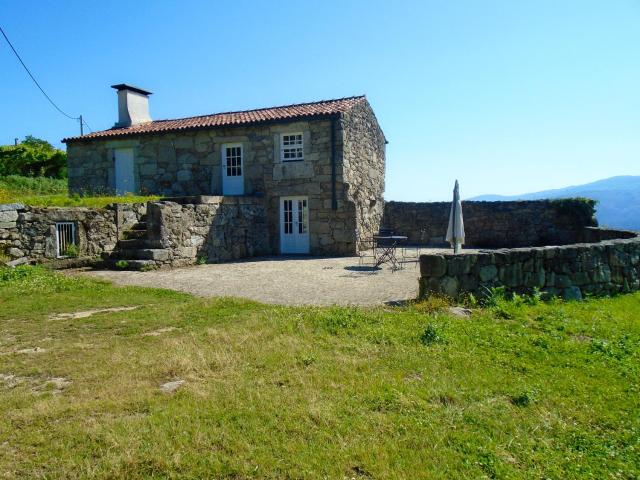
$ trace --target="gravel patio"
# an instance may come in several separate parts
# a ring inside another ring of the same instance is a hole
[[[272,304],[293,305],[374,305],[400,302],[416,298],[418,291],[419,268],[415,261],[404,265],[404,269],[393,271],[387,263],[377,270],[369,265],[359,265],[358,257],[319,258],[315,257],[290,257],[274,256],[235,262],[203,265],[174,269],[145,272],[123,271],[86,271],[81,274],[114,282],[119,285],[132,285],[173,289],[204,297],[227,296],[241,297]]]

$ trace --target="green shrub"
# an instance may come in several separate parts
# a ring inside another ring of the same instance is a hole
[[[471,308],[473,308],[478,307],[480,303],[474,294],[469,292],[465,294],[463,300],[463,304]]]
[[[485,288],[486,291],[483,300],[483,305],[487,307],[493,307],[497,306],[506,300],[506,287],[502,286],[498,286],[500,287]]]
[[[520,407],[526,407],[532,404],[536,400],[537,396],[537,392],[533,389],[527,389],[522,392],[518,394],[511,397],[510,400],[513,405]]]
[[[64,257],[77,258],[79,255],[79,249],[77,245],[73,244],[69,244],[62,253]]]
[[[429,296],[414,303],[413,306],[417,311],[430,315],[443,310],[450,306],[450,300],[444,296],[436,295],[429,295]]]
[[[13,175],[20,175],[30,177],[39,177],[62,178],[66,177],[67,171],[67,156],[65,152],[54,147],[48,142],[29,135],[19,145],[0,146],[0,176]]]
[[[421,335],[420,338],[421,343],[425,345],[430,345],[438,343],[444,343],[445,339],[440,327],[433,324],[429,323]]]
[[[529,295],[525,295],[523,298],[524,302],[528,305],[536,305],[540,303],[543,295],[542,291],[537,287],[534,287]]]
[[[593,226],[597,226],[597,221],[595,218],[595,208],[597,204],[597,201],[588,198],[580,197],[568,198],[550,200],[559,214],[571,217],[582,224]]]
[[[0,265],[1,265],[10,261],[11,259],[11,257],[7,254],[6,247],[0,247]]]
[[[32,273],[32,269],[24,266],[19,266],[15,268],[0,268],[0,284],[4,283],[8,283],[14,281],[23,279],[27,277]]]
[[[123,269],[125,269],[129,267],[129,262],[125,260],[117,260],[115,264],[116,268]]]

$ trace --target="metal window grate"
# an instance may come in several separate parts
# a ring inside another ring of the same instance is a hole
[[[56,237],[57,253],[57,257],[64,257],[70,245],[76,245],[75,230],[75,224],[72,222],[56,222]]]

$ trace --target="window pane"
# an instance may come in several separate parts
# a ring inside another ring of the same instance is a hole
[[[281,161],[296,161],[304,159],[303,148],[303,135],[299,133],[294,134],[281,135]]]

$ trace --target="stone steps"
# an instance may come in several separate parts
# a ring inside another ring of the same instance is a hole
[[[158,264],[155,260],[129,259],[111,259],[106,262],[106,266],[111,269],[116,270],[133,270],[137,271],[149,269],[153,269],[157,268]]]
[[[135,229],[131,229],[133,230],[128,230],[123,233],[123,239],[129,240],[130,239],[142,239],[146,238],[147,234],[147,230]]]
[[[146,241],[145,237],[129,239],[123,239],[119,240],[116,247],[116,251],[142,249],[147,247]]]
[[[138,249],[124,249],[115,251],[115,256],[119,259],[146,260],[165,261],[169,259],[169,250],[165,249],[140,248]]]
[[[146,219],[138,222],[131,227],[132,230],[147,230],[147,224]],[[141,217],[143,218],[147,217],[145,216],[146,217]]]
[[[161,248],[152,248],[148,239],[147,230],[148,226],[145,215],[140,220],[129,229],[123,233],[114,250],[105,260],[107,267],[119,270],[143,270],[157,268],[162,262],[169,260],[169,250]]]

